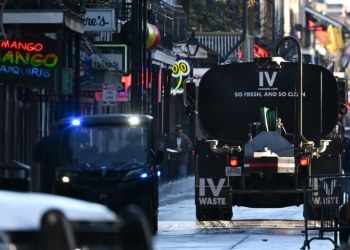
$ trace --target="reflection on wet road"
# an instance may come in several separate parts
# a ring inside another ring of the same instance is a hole
[[[233,217],[231,221],[197,221],[195,213],[194,186],[194,178],[189,178],[175,183],[169,183],[160,187],[159,230],[157,234],[153,236],[152,241],[154,250],[174,249],[179,250],[210,250],[224,250],[229,249],[240,250],[253,249],[266,250],[277,249],[290,250],[300,249],[303,245],[305,237],[302,232],[304,229],[303,206],[298,207],[294,206],[290,207],[273,209],[265,209],[241,207],[232,207]],[[323,250],[335,249],[330,241],[326,240],[316,240],[311,242],[310,247],[311,250]],[[317,236],[318,231],[309,231],[309,237]],[[323,236],[332,238],[333,233],[327,233]]]

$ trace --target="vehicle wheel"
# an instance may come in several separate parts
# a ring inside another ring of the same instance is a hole
[[[350,234],[350,229],[340,229],[343,227],[340,227],[339,234],[339,239],[341,247],[346,247],[348,243],[348,241]]]
[[[196,216],[197,220],[202,221],[206,221],[225,220],[231,220],[233,215],[232,208],[221,207],[215,208],[205,208],[196,206]]]
[[[318,221],[322,220],[322,211],[321,207],[308,206],[307,220],[314,221]],[[324,218],[336,218],[337,216],[337,212],[335,211],[325,209],[325,211],[323,211],[323,214]],[[305,219],[305,214],[304,217]]]
[[[154,215],[153,217],[153,221],[152,225],[153,227],[151,232],[154,234],[158,231],[158,215]]]
[[[210,208],[205,208],[197,206],[196,207],[196,217],[198,221],[208,221],[212,220],[210,214],[211,216],[211,213]]]
[[[220,209],[219,207],[219,212],[220,220],[231,220],[233,215],[232,208],[221,207]]]
[[[150,226],[151,232],[154,233],[158,231],[158,216],[154,216],[153,206],[152,199],[151,195],[147,194],[142,195],[138,196],[137,203],[138,207],[139,205],[145,213],[145,215]]]
[[[138,206],[134,205],[128,205],[121,210],[120,213],[123,222],[121,229],[121,244],[120,249],[131,250],[137,249],[152,250],[151,232],[149,230],[149,224],[143,213],[142,209]]]
[[[334,221],[340,221],[340,225],[339,236],[340,246],[345,249],[348,245],[348,241],[350,236],[350,230],[349,228],[345,228],[344,230],[344,226],[347,227],[349,226],[348,213],[348,204],[343,204],[345,205],[342,205],[340,210],[339,217]]]

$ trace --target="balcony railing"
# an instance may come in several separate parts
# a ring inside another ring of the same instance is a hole
[[[116,14],[115,18],[116,24],[116,32],[98,32],[98,35],[94,34],[91,38],[94,42],[100,42],[121,41],[122,39],[120,34],[120,30],[123,24],[130,19],[131,14],[132,10],[132,6],[128,3],[120,3],[110,2],[109,4],[93,3],[87,3],[87,8],[114,8]],[[174,12],[166,8],[163,8],[156,4],[152,4],[152,8],[157,16],[157,23],[155,23],[160,33],[161,39],[158,48],[170,51],[172,51],[172,45],[174,38]]]
[[[216,52],[222,56],[224,57],[240,40],[242,35],[242,33],[234,32],[196,32],[196,37],[201,45],[202,45]],[[228,57],[228,58],[233,57],[238,57],[238,51],[242,50],[241,49],[241,45],[239,45]],[[190,34],[192,33],[188,32],[188,36],[192,35]]]

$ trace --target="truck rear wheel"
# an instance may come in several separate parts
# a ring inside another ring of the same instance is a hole
[[[199,221],[204,221],[211,220],[210,217],[210,212],[209,208],[205,208],[197,206],[196,207],[196,219]]]
[[[202,221],[206,221],[225,220],[231,220],[233,215],[232,208],[222,207],[204,207],[196,206],[196,216],[197,220]]]
[[[218,209],[220,210],[220,220],[231,220],[233,215],[232,208],[227,208],[226,207]]]

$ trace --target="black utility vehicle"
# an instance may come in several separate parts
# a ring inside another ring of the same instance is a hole
[[[75,118],[66,118],[59,121],[60,141],[60,166],[56,171],[56,180],[53,193],[103,204],[117,212],[127,204],[137,204],[144,210],[151,227],[153,233],[158,231],[158,184],[160,172],[158,164],[162,161],[163,151],[159,150],[155,152],[155,145],[152,124],[153,117],[144,115],[115,114],[111,115],[94,115]]]

